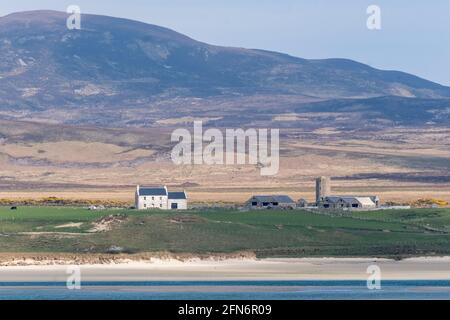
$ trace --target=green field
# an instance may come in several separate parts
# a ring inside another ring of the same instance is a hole
[[[82,208],[54,207],[19,207],[17,211],[0,207],[0,252],[60,252],[83,253],[106,253],[112,246],[121,247],[125,253],[164,251],[179,253],[205,254],[210,253],[228,253],[240,251],[253,251],[260,257],[348,256],[378,256],[401,257],[415,255],[450,255],[450,209],[420,209],[367,212],[354,212],[345,216],[334,216],[311,213],[299,210],[287,211],[258,211],[244,212],[236,210],[214,209],[199,211],[174,212],[121,210],[90,211]],[[93,230],[94,226],[105,221],[101,218],[112,215],[116,216],[109,230]]]

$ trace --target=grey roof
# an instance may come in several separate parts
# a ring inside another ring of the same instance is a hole
[[[340,201],[347,203],[361,202],[362,199],[370,199],[374,202],[375,200],[373,199],[379,199],[378,197],[374,196],[372,197],[371,195],[370,197],[366,196],[326,196],[325,198],[324,196],[324,200],[329,202],[332,203],[336,203]]]
[[[348,197],[343,197],[341,198],[343,202],[348,203],[352,203],[356,201],[357,201],[359,200],[355,197],[350,197],[346,196]]]
[[[337,203],[335,202],[341,201],[339,200],[343,197],[335,196],[327,196],[323,198],[324,200],[332,203]]]
[[[140,187],[139,190],[139,195],[142,196],[167,196],[167,190],[163,187]]]
[[[169,199],[178,200],[183,199],[187,199],[185,192],[184,191],[182,192],[170,192],[168,193],[168,197]]]
[[[252,200],[255,200],[261,202],[268,202],[272,201],[272,197],[270,196],[254,196],[250,199]]]
[[[259,196],[254,196],[251,198],[259,202],[270,202],[289,203],[295,203],[289,196],[285,195],[257,195]]]

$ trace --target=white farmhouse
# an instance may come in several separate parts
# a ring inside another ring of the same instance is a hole
[[[166,186],[160,187],[142,187],[138,185],[136,188],[135,199],[135,205],[136,209],[141,210],[151,209],[172,210],[183,210],[187,209],[187,197],[185,191],[179,192],[169,192]]]

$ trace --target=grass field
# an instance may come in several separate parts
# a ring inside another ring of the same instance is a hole
[[[346,216],[329,216],[299,210],[289,211],[268,211],[244,212],[236,210],[212,209],[203,211],[169,212],[140,212],[132,210],[119,210],[89,211],[82,208],[54,207],[19,207],[17,211],[0,207],[0,252],[18,253],[29,252],[105,253],[113,246],[120,247],[127,253],[166,251],[177,253],[205,254],[212,253],[230,253],[240,251],[253,251],[260,257],[348,256],[378,256],[401,257],[415,255],[450,255],[450,209],[420,209],[367,212],[354,212]]]

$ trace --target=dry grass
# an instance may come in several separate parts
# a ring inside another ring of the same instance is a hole
[[[198,165],[194,166],[175,166],[170,159],[170,128],[114,129],[55,127],[49,126],[48,135],[44,134],[44,125],[35,123],[27,125],[21,122],[13,126],[2,120],[0,133],[11,136],[0,142],[0,198],[39,198],[49,196],[73,199],[109,199],[132,202],[135,184],[163,184],[179,189],[187,189],[191,199],[196,202],[220,201],[225,202],[242,202],[254,193],[285,193],[297,198],[313,200],[314,176],[329,175],[335,177],[333,185],[336,194],[379,194],[384,201],[407,202],[423,198],[436,198],[450,201],[450,128],[436,128],[423,130],[400,128],[376,132],[342,132],[329,127],[314,130],[286,129],[281,131],[281,161],[278,175],[271,177],[261,177],[259,168],[253,165],[219,166]]]
[[[195,121],[202,121],[204,125],[205,124],[210,121],[219,120],[223,118],[221,117],[212,117],[214,118],[208,117],[182,117],[178,118],[170,118],[156,121],[157,124],[168,125],[190,124],[191,124]]]
[[[150,150],[137,149],[131,150],[127,148],[120,147],[116,145],[96,142],[89,143],[80,141],[60,141],[53,142],[30,144],[8,144],[0,145],[0,152],[5,154],[14,158],[30,157],[35,159],[39,159],[58,162],[106,163],[116,161],[122,161],[133,160],[139,157],[146,157],[151,156],[154,152]]]
[[[296,200],[303,198],[309,201],[314,201],[315,197],[311,182],[309,187],[289,188],[262,187],[256,188],[202,188],[192,187],[187,190],[190,202],[195,203],[234,203],[241,204],[250,198],[253,194],[287,194]],[[69,200],[84,201],[116,201],[119,203],[132,205],[134,201],[134,188],[130,187],[106,191],[99,189],[85,190],[81,189],[61,191],[32,191],[26,190],[4,191],[0,193],[0,197],[18,201],[29,199],[40,199],[52,196]],[[450,203],[450,187],[430,189],[428,186],[402,188],[387,190],[385,186],[378,186],[359,188],[345,188],[337,186],[333,190],[340,195],[345,195],[366,194],[370,195],[375,194],[380,196],[383,202],[410,203],[418,200],[422,198],[435,198],[444,200]],[[203,189],[209,189],[207,192]]]

